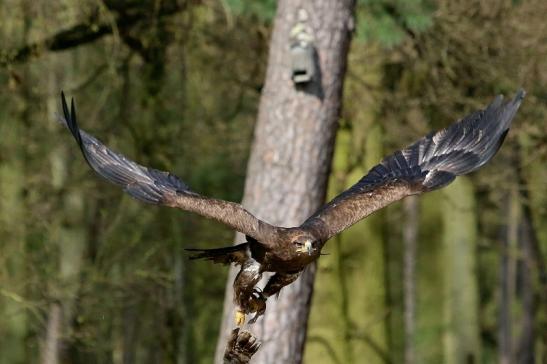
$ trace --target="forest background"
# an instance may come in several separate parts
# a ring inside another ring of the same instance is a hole
[[[220,327],[227,268],[188,260],[184,247],[216,247],[233,241],[233,233],[222,226],[187,213],[139,204],[92,175],[66,131],[55,121],[61,89],[76,98],[82,127],[138,162],[174,172],[200,193],[233,201],[241,200],[248,158],[266,66],[276,2],[272,0],[56,1],[4,0],[0,3],[0,280],[0,363],[211,363]],[[545,255],[547,242],[547,3],[540,0],[518,1],[421,1],[359,0],[356,5],[355,32],[349,51],[343,105],[329,185],[330,198],[353,183],[383,156],[489,102],[498,92],[511,96],[521,86],[529,92],[502,149],[489,165],[443,190],[388,207],[329,242],[319,262],[310,315],[304,361],[310,363],[363,363],[398,363],[409,358],[415,363],[539,363],[547,357],[547,328]],[[53,355],[49,345],[60,348]]]

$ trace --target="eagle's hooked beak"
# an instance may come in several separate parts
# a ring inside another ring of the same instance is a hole
[[[313,250],[313,246],[311,241],[307,241],[297,249],[298,252],[303,253],[307,253],[308,255],[312,255]]]
[[[311,241],[306,241],[304,245],[304,250],[309,254],[307,255],[311,255],[312,253],[313,248],[312,243]]]

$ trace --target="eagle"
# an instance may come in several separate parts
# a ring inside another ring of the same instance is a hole
[[[73,98],[69,109],[63,92],[61,98],[63,115],[58,118],[70,131],[90,167],[103,178],[121,187],[127,193],[139,201],[186,210],[217,221],[245,235],[246,241],[240,244],[212,249],[189,249],[192,259],[206,259],[218,263],[239,265],[240,269],[234,281],[235,323],[238,327],[245,323],[246,315],[255,314],[248,322],[253,323],[265,312],[267,298],[278,294],[283,287],[295,281],[306,267],[320,257],[322,249],[328,240],[369,215],[405,197],[439,189],[451,183],[457,176],[469,173],[481,167],[493,157],[502,144],[508,132],[512,121],[525,95],[525,90],[519,90],[513,99],[505,101],[502,95],[497,96],[486,108],[474,112],[455,122],[444,129],[430,133],[409,146],[386,157],[351,187],[321,207],[298,227],[275,226],[254,216],[240,204],[208,197],[195,192],[178,177],[171,173],[143,166],[110,149],[94,137],[79,128]],[[262,290],[256,287],[264,272],[274,272]]]

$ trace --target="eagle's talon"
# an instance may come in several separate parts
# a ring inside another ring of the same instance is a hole
[[[266,301],[267,299],[262,290],[261,288],[255,287],[251,296],[251,300],[257,300]]]
[[[266,308],[266,303],[267,297],[260,291],[256,289],[255,289],[252,294],[249,301],[249,313],[251,312],[255,312],[258,314],[262,314],[265,312]]]
[[[261,290],[255,288],[250,298],[249,303],[250,312],[256,312],[255,316],[249,321],[249,324],[254,324],[260,316],[264,314],[266,310],[266,305],[267,297],[263,294]]]
[[[243,325],[245,322],[245,314],[243,311],[237,310],[236,309],[235,316],[235,325],[238,326],[243,326]]]
[[[258,318],[264,314],[265,310],[264,308],[264,310],[256,312],[255,316],[251,319],[250,319],[248,323],[250,324],[248,325],[254,324],[257,320]]]

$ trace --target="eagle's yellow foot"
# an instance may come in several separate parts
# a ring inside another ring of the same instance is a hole
[[[238,326],[242,326],[245,322],[245,314],[243,311],[237,310],[236,309],[235,316],[235,324]]]

